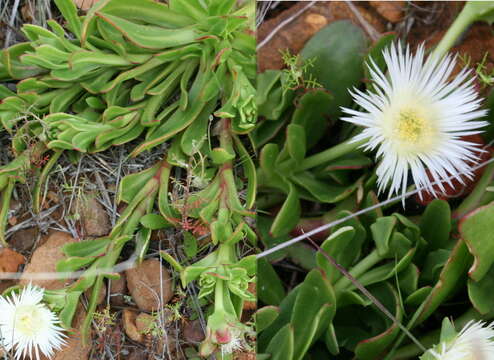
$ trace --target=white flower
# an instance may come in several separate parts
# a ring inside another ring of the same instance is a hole
[[[240,351],[244,348],[245,340],[243,336],[243,332],[239,329],[231,327],[230,336],[229,341],[220,345],[222,355],[232,354],[236,351]]]
[[[442,343],[434,350],[429,350],[436,360],[494,360],[494,323],[484,326],[485,324],[481,322],[476,322],[470,321],[462,330],[454,340],[448,344]]]
[[[23,289],[19,295],[13,294],[10,298],[0,297],[0,343],[5,349],[8,352],[15,349],[15,358],[18,359],[28,356],[33,360],[33,350],[36,359],[40,359],[40,352],[47,357],[51,357],[54,353],[54,349],[60,349],[65,343],[63,329],[57,325],[59,322],[57,317],[46,305],[42,303],[43,295],[43,289],[29,285]]]
[[[423,46],[419,47],[415,55],[411,55],[408,46],[404,52],[401,46],[393,45],[382,52],[389,72],[387,77],[382,73],[373,60],[368,64],[375,91],[365,93],[357,89],[352,92],[353,99],[364,111],[342,108],[344,112],[350,116],[342,119],[366,128],[351,140],[356,141],[367,140],[363,146],[365,150],[377,150],[377,157],[382,159],[377,169],[379,193],[390,183],[389,194],[390,198],[394,193],[406,192],[409,171],[416,186],[425,189],[436,196],[432,183],[445,181],[453,188],[450,177],[462,173],[469,178],[473,177],[471,168],[478,159],[478,144],[466,141],[461,137],[481,133],[478,129],[487,125],[486,121],[473,121],[484,116],[487,112],[479,109],[481,100],[477,98],[473,84],[474,76],[468,79],[470,72],[464,69],[451,81],[447,81],[455,66],[456,60],[450,56],[441,59],[432,55],[425,59]],[[445,191],[443,184],[438,183],[441,192]],[[462,178],[458,177],[459,182],[463,182]]]

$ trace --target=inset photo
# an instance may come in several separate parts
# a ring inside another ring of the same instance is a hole
[[[259,120],[251,136],[258,155],[257,229],[260,242],[258,262],[257,358],[290,360],[313,359],[405,360],[494,359],[494,237],[492,229],[494,218],[494,166],[492,157],[494,134],[494,63],[493,2],[399,1],[260,1],[257,10],[257,87]]]

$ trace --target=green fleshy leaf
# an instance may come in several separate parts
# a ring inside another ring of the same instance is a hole
[[[278,307],[272,306],[267,306],[260,308],[254,315],[256,323],[256,328],[257,332],[260,332],[270,325],[279,315],[280,311]]]
[[[100,239],[86,240],[85,241],[70,243],[63,246],[62,250],[67,256],[72,257],[95,257],[103,255],[111,242],[111,239],[105,238]]]
[[[494,202],[482,207],[481,207],[466,215],[461,221],[459,226],[460,234],[467,244],[470,251],[475,259],[473,266],[469,271],[469,276],[475,281],[481,280],[489,270],[494,263],[494,233],[491,229],[492,221],[494,218]]]
[[[321,90],[314,90],[304,94],[299,100],[296,108],[292,116],[291,123],[299,125],[305,129],[307,148],[308,149],[312,148],[316,143],[324,137],[325,131],[328,125],[329,113],[332,106],[333,96],[328,92]]]
[[[469,298],[471,302],[474,307],[479,313],[484,315],[489,313],[494,312],[494,303],[492,300],[492,290],[494,287],[494,265],[485,276],[480,280],[476,282],[470,279],[468,281],[468,292]]]
[[[354,228],[350,226],[346,226],[340,228],[334,232],[325,240],[321,246],[321,249],[334,258],[337,263],[346,268],[353,264],[354,258],[351,256],[357,247],[353,242],[356,232]],[[329,281],[334,284],[342,275],[326,258],[321,252],[318,252],[316,256],[317,260],[317,265],[324,270]]]
[[[420,227],[422,235],[427,242],[431,250],[434,250],[447,247],[449,240],[449,236],[451,229],[451,211],[448,202],[442,200],[434,199],[427,207],[421,218]]]
[[[374,360],[379,358],[379,357],[398,335],[400,330],[398,324],[399,323],[391,323],[387,329],[381,333],[370,338],[359,342],[355,349],[355,354],[359,360]],[[394,309],[394,316],[398,321],[402,321],[403,315],[403,311],[399,297],[396,291],[388,284],[384,283],[382,287],[378,288],[380,294],[376,296],[387,305],[384,305],[389,309]]]
[[[270,232],[273,237],[277,237],[288,233],[296,226],[299,220],[301,211],[300,203],[298,195],[298,192],[293,184],[289,183],[289,192],[287,197],[280,210],[276,216],[271,226]]]
[[[307,276],[302,285],[294,304],[293,311],[291,317],[291,323],[294,328],[294,342],[295,346],[294,359],[300,360],[304,357],[310,346],[322,333],[328,326],[334,316],[336,309],[336,301],[334,292],[329,282],[323,275],[321,271],[316,269],[311,271]]]
[[[439,280],[435,285],[423,305],[418,311],[418,318],[414,325],[419,324],[429,317],[446,299],[458,290],[463,282],[467,270],[471,263],[472,259],[467,247],[463,241],[458,241],[458,242],[452,252],[448,261],[441,272]]]
[[[318,201],[325,203],[336,203],[350,196],[361,184],[361,180],[355,181],[352,185],[346,186],[337,185],[316,178],[312,172],[306,171],[295,174],[291,178],[296,184],[306,190]]]
[[[272,355],[268,359],[275,360],[294,360],[294,330],[292,324],[287,324],[282,328],[274,335],[266,349],[267,354],[268,353]]]
[[[147,214],[140,219],[140,223],[145,227],[152,230],[156,230],[164,228],[168,228],[172,226],[167,220],[163,218],[163,216],[157,214],[151,213],[152,214]]]
[[[72,272],[77,270],[85,266],[90,264],[96,260],[96,257],[69,257],[58,262],[56,266],[57,273],[58,272]]]
[[[306,146],[306,135],[304,127],[300,125],[294,124],[289,124],[287,128],[286,143],[287,149],[292,159],[294,159],[297,164],[301,162],[305,158]]]
[[[371,225],[371,230],[374,241],[379,255],[384,256],[389,253],[390,247],[391,236],[395,226],[397,222],[395,217],[390,216],[386,217],[378,218],[375,223]]]
[[[270,263],[265,259],[262,258],[258,260],[257,267],[257,293],[259,300],[268,305],[279,305],[286,295],[281,280],[278,275],[275,271]]]
[[[330,112],[331,116],[337,118],[341,112],[340,106],[348,107],[351,103],[351,96],[347,89],[358,86],[364,74],[362,64],[365,51],[367,47],[367,39],[362,29],[348,21],[336,21],[318,31],[307,43],[301,52],[302,58],[306,60],[313,59],[313,66],[309,68],[309,73],[330,92],[334,99],[331,103]]]
[[[187,257],[190,258],[194,258],[197,254],[198,250],[198,246],[197,239],[189,232],[184,232],[183,237],[184,235],[184,251]]]

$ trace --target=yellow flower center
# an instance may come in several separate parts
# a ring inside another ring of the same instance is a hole
[[[432,151],[439,139],[440,135],[436,126],[435,115],[434,109],[421,101],[412,102],[409,96],[404,96],[398,103],[388,109],[384,114],[383,130],[385,135],[392,143],[396,152],[403,156],[414,156],[419,153]]]
[[[400,112],[398,116],[398,120],[395,132],[397,137],[402,141],[410,143],[417,143],[421,137],[430,131],[430,127],[427,121],[415,111],[409,109],[405,109]]]
[[[19,332],[26,336],[32,337],[39,333],[44,327],[47,320],[43,311],[38,305],[26,305],[22,306],[18,306],[15,317],[15,324],[14,329]]]

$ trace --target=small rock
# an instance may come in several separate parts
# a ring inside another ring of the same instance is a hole
[[[0,248],[0,279],[2,272],[17,272],[20,265],[25,263],[25,259],[24,256],[8,248]]]
[[[128,309],[123,310],[122,320],[125,332],[130,339],[137,342],[144,342],[144,337],[143,333],[139,332],[139,331],[136,325],[137,314],[135,311]]]
[[[31,250],[33,246],[37,239],[39,232],[38,228],[34,227],[30,227],[32,228],[23,229],[16,231],[12,236],[9,242],[10,242],[11,246],[19,251],[27,251]]]
[[[405,1],[369,1],[369,3],[372,7],[376,9],[377,12],[387,20],[392,23],[397,23],[403,19],[403,10],[405,5]]]
[[[58,194],[53,191],[49,190],[47,194],[47,199],[51,202],[55,204],[58,204],[60,201]]]
[[[200,320],[195,320],[187,322],[186,322],[183,328],[183,335],[185,339],[187,342],[196,344],[202,342],[205,338],[204,332],[199,321]]]
[[[155,259],[150,259],[144,261],[136,267],[126,271],[127,282],[127,286],[132,297],[140,310],[147,311],[156,311],[163,307],[171,298],[173,294],[172,287],[172,282],[168,270],[162,266],[159,260]]]
[[[111,231],[111,227],[108,215],[103,206],[92,196],[88,196],[83,199],[77,202],[76,206],[77,212],[81,217],[82,221],[82,225],[84,230],[84,235],[91,237],[100,237],[106,235]]]
[[[77,241],[67,233],[61,232],[54,232],[48,236],[48,237],[42,246],[38,247],[33,253],[30,261],[26,266],[19,282],[20,285],[26,285],[30,283],[51,290],[55,290],[63,288],[66,284],[66,280],[46,279],[30,279],[28,275],[44,272],[56,273],[56,264],[61,260],[65,258],[62,248],[65,244],[75,242]]]
[[[123,306],[125,303],[124,299],[124,295],[127,293],[126,290],[126,277],[124,273],[120,273],[120,277],[118,279],[114,279],[110,280],[110,301],[112,305]]]
[[[20,265],[25,263],[25,258],[20,254],[8,248],[0,248],[0,279],[2,279],[2,272],[17,272]],[[0,294],[10,287],[16,284],[15,280],[7,279],[5,280],[0,280]]]
[[[315,13],[309,13],[305,18],[305,22],[315,30],[316,32],[323,28],[328,23],[326,18],[323,16],[319,14]]]

